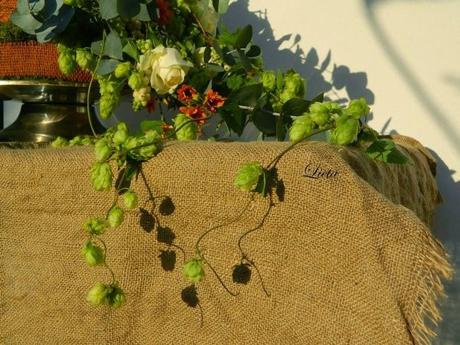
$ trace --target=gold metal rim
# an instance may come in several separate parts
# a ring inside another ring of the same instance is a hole
[[[88,88],[89,83],[78,82],[62,81],[57,81],[59,80],[54,81],[50,80],[43,81],[36,79],[38,80],[0,80],[0,86],[31,86],[38,87],[36,86],[63,87],[67,87]]]

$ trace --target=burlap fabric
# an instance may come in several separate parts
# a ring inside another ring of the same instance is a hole
[[[369,161],[354,149],[341,149],[322,143],[308,143],[292,151],[279,162],[278,171],[285,185],[284,202],[274,198],[274,205],[261,228],[245,238],[241,246],[259,268],[270,297],[266,296],[255,273],[247,285],[232,284],[231,269],[241,259],[236,242],[243,233],[259,224],[268,207],[268,201],[258,196],[240,220],[217,229],[202,242],[203,253],[232,291],[240,292],[235,298],[226,292],[208,268],[206,279],[197,286],[204,323],[200,327],[200,309],[189,307],[181,301],[181,290],[188,285],[179,271],[184,255],[177,249],[176,269],[170,273],[162,269],[158,255],[167,246],[157,241],[158,224],[150,233],[140,226],[140,211],[130,211],[124,225],[103,235],[108,245],[109,262],[127,293],[127,303],[122,309],[94,308],[85,303],[85,293],[97,281],[109,281],[109,274],[103,269],[86,267],[78,252],[86,238],[80,226],[88,216],[102,215],[111,204],[112,194],[93,192],[88,180],[92,154],[88,148],[19,150],[0,149],[2,166],[0,180],[0,338],[2,344],[249,344],[375,345],[429,344],[431,321],[440,319],[436,301],[443,291],[441,279],[452,274],[444,251],[425,225],[439,199],[427,152],[406,141],[402,143],[414,163],[400,168]],[[233,188],[233,179],[240,162],[259,160],[266,164],[286,146],[281,143],[198,143],[172,144],[144,168],[146,180],[154,196],[170,196],[173,205],[161,210],[161,198],[156,199],[155,213],[161,226],[170,228],[177,236],[173,243],[184,249],[188,259],[194,254],[194,244],[200,234],[207,229],[235,218],[247,203],[248,195]],[[140,178],[133,187],[140,193],[142,207],[152,212],[146,185]],[[330,173],[313,179],[314,166]]]
[[[49,79],[65,81],[80,82],[88,82],[91,78],[90,74],[78,68],[75,72],[67,76],[60,71],[57,61],[58,57],[58,52],[55,44],[40,44],[36,42],[12,42],[8,43],[0,43],[0,79],[23,79],[27,78],[40,79]]]

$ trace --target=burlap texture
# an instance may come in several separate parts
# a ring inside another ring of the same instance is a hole
[[[90,74],[78,68],[75,72],[67,76],[62,73],[59,68],[57,63],[58,55],[56,44],[40,44],[36,42],[11,42],[9,43],[0,43],[0,79],[12,79],[16,78],[23,79],[27,78],[40,79],[48,79],[77,82],[88,82],[91,78]]]
[[[400,168],[369,161],[354,149],[341,149],[322,143],[308,143],[293,150],[279,162],[278,170],[285,186],[284,202],[274,198],[275,204],[262,227],[248,236],[242,244],[245,251],[256,263],[271,297],[265,295],[255,274],[247,286],[232,284],[231,269],[241,259],[236,243],[244,232],[258,225],[268,206],[267,200],[257,197],[241,220],[210,233],[202,243],[203,253],[230,288],[240,293],[235,298],[227,294],[209,269],[198,290],[205,323],[200,328],[200,311],[187,306],[181,301],[180,292],[187,284],[179,271],[183,256],[177,248],[177,264],[173,273],[161,269],[158,253],[166,245],[156,242],[158,227],[148,233],[139,225],[140,211],[129,211],[124,225],[103,235],[108,245],[109,262],[127,293],[127,304],[119,310],[91,307],[84,301],[87,290],[97,281],[109,281],[109,274],[103,269],[86,267],[78,252],[86,238],[80,226],[88,216],[102,215],[111,204],[112,194],[93,192],[88,181],[92,154],[88,148],[19,150],[0,149],[2,165],[0,180],[0,338],[2,344],[275,344],[367,345],[429,344],[430,319],[440,319],[435,299],[443,293],[441,279],[452,274],[443,249],[414,211],[425,221],[429,221],[433,209],[439,198],[427,155],[409,143],[404,144],[414,163]],[[198,143],[174,143],[143,168],[149,187],[156,196],[169,196],[174,206],[162,211],[159,197],[154,211],[162,227],[169,227],[176,235],[175,244],[185,249],[188,259],[194,254],[194,244],[200,234],[210,227],[227,222],[238,215],[247,203],[248,195],[233,188],[233,178],[240,163],[257,159],[266,164],[286,146],[282,143]],[[140,178],[133,187],[139,192],[142,207],[151,211],[146,185]],[[337,172],[332,178],[309,178],[307,165]]]

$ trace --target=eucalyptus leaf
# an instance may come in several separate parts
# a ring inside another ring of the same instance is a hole
[[[97,56],[102,55],[102,45],[103,41],[101,40],[93,42],[92,41],[91,48],[91,52],[92,54]]]
[[[251,25],[248,25],[239,31],[234,47],[237,49],[241,49],[246,48],[247,45],[251,42],[252,38],[253,31]]]
[[[247,114],[246,112],[239,108],[238,104],[232,103],[226,103],[224,107],[219,110],[220,115],[227,125],[229,129],[239,135],[242,135],[244,129],[246,124]]]
[[[246,57],[242,51],[238,51],[238,54],[240,61],[241,64],[246,71],[248,71],[252,70],[252,65],[248,57]]]
[[[219,0],[212,0],[212,3],[215,11],[218,12],[219,12]]]
[[[69,6],[64,6],[60,8],[60,9],[58,14],[51,17],[46,20],[41,27],[36,30],[36,36],[38,42],[43,43],[48,42],[52,40],[59,34],[63,32],[68,26],[75,12],[74,8]]]
[[[229,0],[220,0],[219,3],[218,10],[218,14],[221,15],[225,14],[228,10],[229,6]]]
[[[138,0],[117,0],[117,10],[121,17],[126,18],[132,18],[136,16],[140,13],[140,1]]]
[[[282,109],[282,113],[287,116],[299,116],[306,112],[308,112],[311,102],[298,98],[293,98],[288,101],[283,105]]]
[[[28,0],[18,0],[17,2],[16,9],[14,13],[18,13],[18,14],[23,15],[30,14],[31,12],[31,8],[30,10],[31,4],[32,3]]]
[[[122,60],[123,56],[123,49],[121,40],[117,33],[114,31],[112,31],[107,35],[104,50],[104,55],[115,59]]]
[[[99,9],[102,19],[111,19],[119,16],[119,14],[117,10],[117,0],[99,0]]]
[[[140,3],[140,10],[138,14],[134,17],[135,20],[139,20],[141,21],[148,22],[152,21],[147,4]]]
[[[136,44],[132,41],[131,40],[127,42],[127,43],[123,48],[123,52],[134,59],[134,60],[138,60],[139,56],[139,53]]]
[[[246,56],[250,58],[255,58],[260,56],[262,52],[260,47],[256,45],[251,45],[251,46],[247,52],[246,51]]]
[[[243,87],[235,93],[234,93],[232,98],[237,104],[241,105],[252,106],[256,106],[258,101],[262,94],[263,90],[263,85],[260,83],[256,84],[248,85]]]
[[[252,115],[252,120],[257,129],[259,129],[264,135],[269,136],[274,136],[276,135],[277,125],[277,121],[275,116],[267,112],[260,109],[255,109]]]
[[[28,14],[20,14],[20,13],[16,11],[10,17],[10,21],[17,26],[21,28],[24,32],[28,34],[35,35],[35,31],[41,26],[42,26],[42,23],[35,19],[30,13]]]
[[[100,63],[96,72],[97,74],[104,75],[111,73],[115,70],[116,66],[120,63],[120,61],[112,59],[102,59]]]

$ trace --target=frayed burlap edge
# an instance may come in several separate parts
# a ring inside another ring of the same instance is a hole
[[[414,307],[415,309],[407,319],[409,330],[413,337],[415,345],[430,345],[432,338],[437,335],[435,329],[437,325],[442,318],[439,308],[439,300],[446,297],[443,284],[442,279],[452,280],[454,272],[445,250],[436,239],[432,238],[427,241],[428,245],[425,253],[419,260],[421,267],[418,282],[416,287],[417,297]]]

